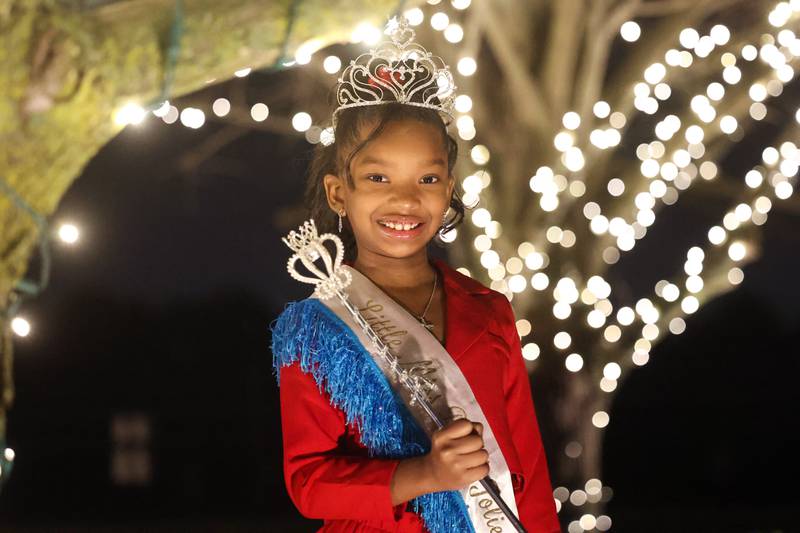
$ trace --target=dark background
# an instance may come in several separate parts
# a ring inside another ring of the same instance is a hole
[[[262,531],[312,531],[318,523],[301,519],[283,488],[278,393],[273,374],[268,326],[287,301],[304,297],[307,291],[284,272],[288,250],[279,240],[299,219],[297,213],[310,146],[300,134],[291,137],[249,132],[188,174],[179,170],[178,157],[222,126],[211,123],[195,131],[151,117],[141,126],[129,127],[96,156],[64,198],[53,221],[75,221],[82,233],[77,246],[54,246],[52,278],[46,291],[21,309],[34,328],[29,337],[15,339],[17,399],[9,418],[8,443],[17,452],[13,475],[0,496],[1,530]],[[800,217],[776,202],[764,228],[763,258],[745,268],[745,283],[687,318],[687,332],[667,338],[653,350],[651,361],[624,381],[614,403],[604,448],[604,480],[615,492],[608,508],[614,531],[800,531],[797,485],[800,480],[797,425],[800,325]],[[610,272],[610,283],[624,283],[635,296],[650,292],[655,281],[681,268],[687,246],[703,243],[706,229],[728,206],[721,202],[682,200],[663,211],[649,235]],[[109,465],[122,446],[112,437],[112,419],[130,414],[145,417],[150,437],[132,447],[150,457],[151,479],[145,486],[114,484]],[[548,418],[547,404],[537,399],[539,418]],[[33,259],[29,274],[38,273],[38,258]]]

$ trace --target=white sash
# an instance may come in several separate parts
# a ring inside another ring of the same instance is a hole
[[[426,329],[402,307],[356,269],[342,264],[341,269],[348,269],[353,277],[347,291],[350,302],[357,308],[399,361],[399,367],[420,378],[428,400],[439,419],[446,423],[455,419],[463,418],[483,424],[484,447],[489,453],[490,474],[499,487],[501,496],[510,509],[518,516],[509,469],[489,424],[476,400],[466,379],[452,358],[431,332]],[[318,300],[337,315],[356,335],[419,424],[430,435],[437,428],[417,402],[412,402],[410,392],[392,378],[392,373],[372,342],[338,298]],[[516,531],[478,481],[460,491],[466,504],[471,521],[477,533],[508,533]]]

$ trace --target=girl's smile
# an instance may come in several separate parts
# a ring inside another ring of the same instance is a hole
[[[377,222],[383,232],[388,236],[392,238],[409,239],[423,235],[423,231],[424,221],[418,217],[399,215],[392,215],[379,218]]]

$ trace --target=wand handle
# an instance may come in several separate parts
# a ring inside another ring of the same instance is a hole
[[[527,533],[527,531],[505,502],[500,495],[499,490],[494,480],[488,475],[480,480],[481,485],[492,498],[518,533]]]

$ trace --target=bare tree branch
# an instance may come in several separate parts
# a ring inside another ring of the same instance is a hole
[[[521,118],[531,130],[541,132],[551,128],[554,123],[554,117],[538,83],[529,72],[526,66],[519,62],[513,49],[504,33],[501,23],[496,17],[493,9],[481,2],[475,2],[475,8],[479,11],[478,18],[482,21],[490,45],[494,51],[499,64],[503,70],[504,78],[507,82],[516,102],[530,104],[522,105],[517,108],[521,114]]]
[[[586,24],[585,19],[582,15],[585,7],[584,0],[563,0],[551,4],[552,14],[550,18],[552,22],[548,28],[547,43],[545,49],[541,76],[547,95],[547,99],[550,104],[551,112],[556,120],[566,111],[572,99],[573,82],[575,75],[575,66],[579,55],[577,52],[583,37],[590,40],[592,28],[587,28],[588,32],[584,31]],[[606,4],[608,0],[596,0],[591,3],[593,12],[596,6]]]

